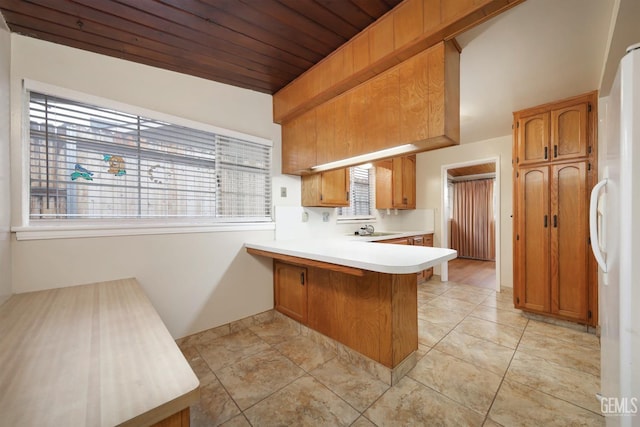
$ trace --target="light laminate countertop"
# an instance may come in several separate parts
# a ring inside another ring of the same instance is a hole
[[[295,240],[275,240],[245,243],[245,247],[258,250],[360,269],[391,274],[407,274],[416,273],[457,257],[457,251],[449,249],[432,247],[375,243],[375,241],[391,239],[429,233],[415,232],[403,232],[395,234],[373,237],[347,236],[323,239],[317,238],[310,238]]]
[[[14,295],[0,307],[0,425],[15,426],[79,426],[152,425],[194,404],[199,399],[199,382],[154,308],[135,279],[125,279]]]

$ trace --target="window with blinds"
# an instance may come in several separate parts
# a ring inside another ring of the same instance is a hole
[[[340,219],[373,219],[373,210],[375,206],[375,191],[374,168],[357,167],[350,167],[350,207],[338,208],[338,215]]]
[[[93,219],[122,218],[202,218],[225,222],[255,222],[271,220],[271,145],[187,127],[145,117],[34,92],[29,92],[30,146],[30,216],[31,220],[88,218]]]

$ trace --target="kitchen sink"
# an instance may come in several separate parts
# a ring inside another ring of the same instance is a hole
[[[373,232],[373,233],[361,235],[358,236],[363,237],[375,237],[388,236],[397,234],[399,233],[385,232]]]

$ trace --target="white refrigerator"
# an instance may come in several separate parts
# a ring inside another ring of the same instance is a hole
[[[590,221],[592,247],[599,266],[599,311],[601,331],[601,409],[605,415],[607,426],[640,426],[640,43],[630,47],[620,63],[615,81],[608,99],[603,98],[600,132],[600,164],[601,180],[594,188],[591,196]]]

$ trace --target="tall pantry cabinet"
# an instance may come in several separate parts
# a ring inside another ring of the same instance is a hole
[[[595,264],[591,254],[588,225],[588,197],[597,177],[596,165],[597,133],[597,92],[592,92],[580,96],[520,111],[514,112],[514,148],[514,305],[523,310],[595,326],[597,322],[597,289]]]

